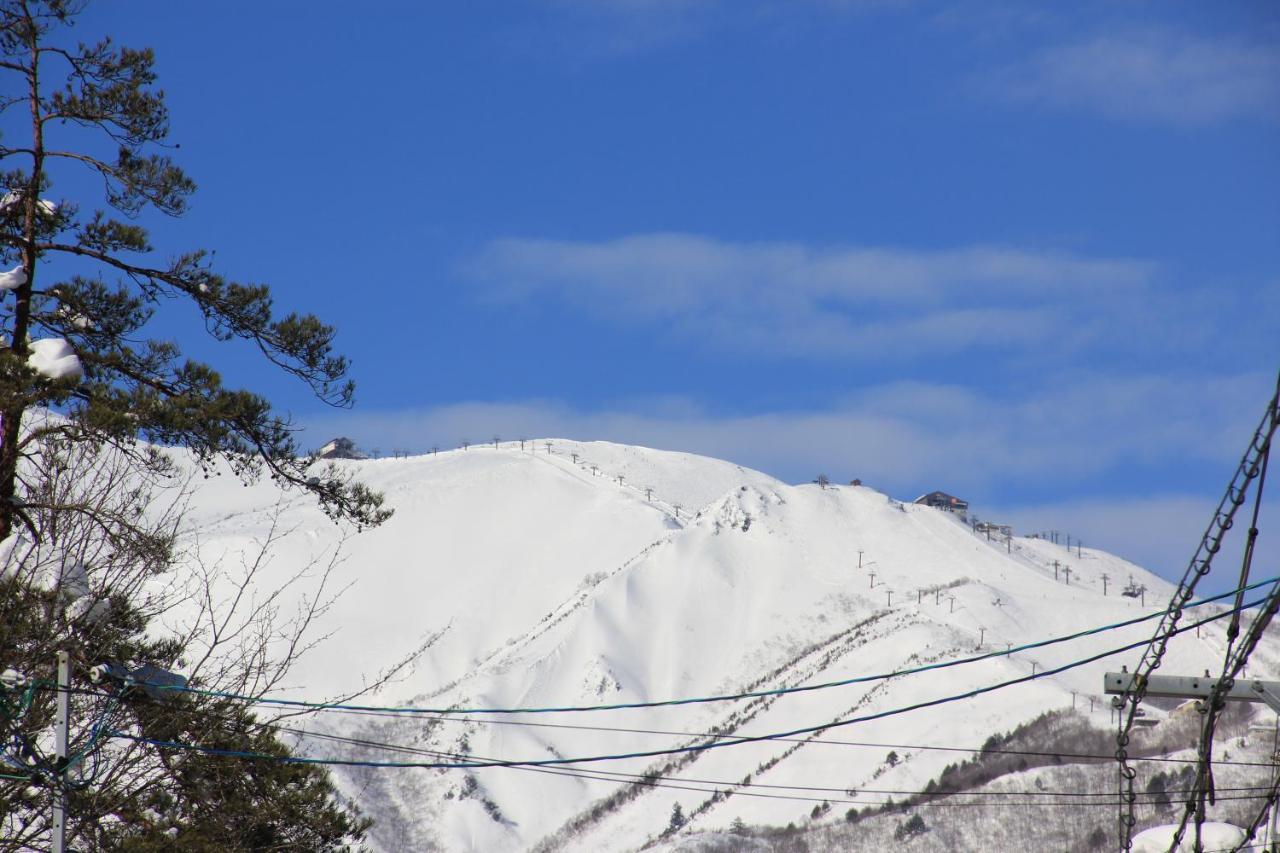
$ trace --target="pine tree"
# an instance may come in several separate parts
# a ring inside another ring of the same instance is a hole
[[[205,466],[224,458],[242,478],[266,474],[284,485],[313,492],[330,515],[372,525],[387,517],[379,496],[330,469],[319,476],[300,455],[290,422],[257,393],[225,387],[215,367],[185,358],[176,342],[148,336],[148,325],[158,310],[172,311],[184,303],[196,311],[214,339],[250,341],[269,363],[306,383],[319,399],[338,407],[354,399],[347,359],[333,351],[334,329],[308,314],[277,315],[268,286],[229,281],[214,270],[208,250],[181,251],[160,262],[140,218],[147,214],[182,216],[196,185],[168,155],[169,120],[163,92],[156,87],[153,51],[120,46],[107,37],[90,44],[70,44],[65,33],[87,0],[0,0],[0,72],[7,76],[0,111],[20,113],[29,134],[0,148],[0,267],[16,266],[0,275],[0,420],[0,541],[20,524],[31,528],[29,500],[21,463],[28,448],[52,434],[74,441],[132,447],[140,440],[189,450]],[[101,181],[101,199],[60,198],[56,178],[84,169]],[[24,431],[24,416],[49,407],[66,417]]]
[[[49,792],[61,785],[45,739],[52,719],[51,664],[55,650],[68,650],[79,673],[104,659],[157,662],[176,668],[193,640],[157,633],[154,622],[184,587],[154,598],[152,583],[174,574],[176,518],[155,511],[151,487],[176,471],[167,449],[183,449],[207,470],[221,461],[246,480],[266,474],[285,487],[311,492],[331,518],[376,525],[390,514],[378,496],[331,466],[321,470],[299,452],[291,423],[256,392],[226,387],[214,366],[185,358],[178,344],[150,332],[155,314],[188,306],[218,341],[247,340],[275,367],[302,381],[326,404],[349,406],[353,393],[346,360],[333,349],[334,329],[308,314],[277,314],[268,286],[231,281],[216,273],[205,249],[158,254],[143,223],[148,215],[181,216],[196,185],[170,157],[168,112],[154,75],[152,50],[124,47],[107,38],[87,44],[71,41],[67,32],[87,0],[0,0],[0,112],[24,132],[0,140],[0,667],[25,672],[41,690],[0,689],[0,743],[7,765],[0,779],[0,850],[40,849],[47,843]],[[340,802],[323,772],[314,767],[264,759],[239,760],[99,737],[94,720],[154,741],[181,734],[185,742],[285,757],[278,731],[240,707],[200,697],[163,703],[134,691],[112,697],[76,693],[73,749],[81,751],[70,796],[75,849],[190,850],[341,849],[360,840],[366,823]],[[244,648],[208,665],[209,680],[259,694],[273,683],[263,672],[282,673],[260,648]],[[59,195],[72,170],[87,170],[103,189],[100,198]],[[71,596],[66,572],[90,561],[92,596]]]
[[[93,847],[141,853],[181,850],[193,853],[274,850],[338,851],[359,843],[370,823],[339,803],[327,775],[315,766],[278,761],[291,755],[271,726],[263,726],[240,706],[226,701],[204,701],[198,709],[156,708],[142,700],[143,715],[154,718],[145,727],[153,738],[183,739],[197,736],[209,748],[273,757],[250,759],[173,752],[165,757],[167,773],[160,783],[142,790],[137,797],[122,803],[121,821],[90,824],[86,833]],[[212,730],[207,723],[212,717],[220,723]]]
[[[278,761],[289,754],[270,720],[256,719],[241,703],[206,694],[153,695],[110,678],[94,686],[83,675],[102,663],[144,662],[182,670],[199,686],[258,696],[286,675],[291,660],[270,654],[270,643],[305,647],[308,619],[288,621],[250,605],[237,609],[236,588],[203,586],[207,576],[174,559],[186,494],[140,479],[128,453],[86,445],[45,443],[32,463],[44,499],[31,518],[42,535],[36,542],[10,540],[0,551],[0,669],[24,674],[29,685],[0,690],[0,853],[47,849],[53,791],[69,790],[69,850],[343,850],[359,842],[367,825],[353,808],[340,801],[320,767]],[[54,714],[54,660],[58,651],[69,653],[73,667],[71,755],[77,757],[66,774],[59,774],[48,743]],[[300,567],[318,580],[302,593],[324,606],[324,565]],[[157,746],[156,741],[272,757],[233,758],[190,749]],[[211,602],[182,616],[173,607],[194,594]],[[97,519],[133,518],[106,537]],[[161,613],[172,630],[156,630]],[[206,593],[233,592],[226,600]]]

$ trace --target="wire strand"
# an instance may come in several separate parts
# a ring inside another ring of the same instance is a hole
[[[623,760],[710,751],[716,749],[822,732],[827,730],[886,718],[979,696],[1012,686],[1054,675],[1146,645],[1150,640],[1144,639],[1034,674],[1006,680],[960,693],[869,714],[834,720],[828,723],[761,735],[741,736],[732,740],[682,746],[673,748],[567,758],[450,762],[373,762],[336,759],[321,759],[293,756],[283,757],[240,751],[209,748],[175,741],[159,740],[113,731],[112,736],[161,747],[239,758],[271,760],[289,763],[376,767],[408,767],[426,769],[469,769],[485,767],[546,766],[568,765]],[[1231,615],[1235,608],[1173,630],[1174,634],[1188,631]],[[1259,600],[1245,606],[1253,607]]]
[[[529,714],[585,712],[639,709],[732,701],[816,691],[895,678],[991,660],[1132,626],[1164,616],[1169,611],[1159,611],[1142,616],[998,651],[888,672],[814,684],[739,693],[630,703],[570,706],[496,708],[441,708],[402,706],[376,706],[264,697],[184,686],[138,682],[138,685],[173,692],[231,699],[257,704],[325,710],[372,711],[396,714],[465,715],[486,714]],[[1199,607],[1237,594],[1280,582],[1278,576],[1200,600],[1187,607]],[[1233,609],[1224,613],[1237,612]]]

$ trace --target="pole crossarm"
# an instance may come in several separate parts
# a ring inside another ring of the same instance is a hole
[[[1218,687],[1219,679],[1211,677],[1151,675],[1145,677],[1145,697],[1194,698],[1210,698]],[[1259,679],[1238,679],[1229,689],[1218,694],[1221,699],[1228,701],[1262,702],[1280,714],[1280,681],[1266,681]],[[1104,689],[1106,694],[1123,695],[1134,692],[1136,674],[1125,672],[1121,673],[1107,672],[1104,677]]]

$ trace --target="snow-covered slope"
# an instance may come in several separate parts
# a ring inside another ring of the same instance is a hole
[[[351,584],[317,627],[317,633],[332,634],[319,660],[297,671],[309,694],[347,692],[438,631],[443,633],[421,665],[416,682],[422,688],[451,682],[524,633],[594,576],[613,571],[687,522],[691,508],[743,482],[773,484],[773,479],[719,460],[597,442],[583,443],[542,440],[526,450],[486,446],[417,457],[344,463],[363,481],[383,492],[396,513],[385,525],[350,538],[341,545],[346,560],[334,585]],[[290,533],[273,547],[271,583],[334,546],[341,532],[323,519],[308,498],[295,497],[282,504],[269,482],[246,488],[225,475],[202,485],[193,514],[206,554],[217,555],[230,548],[250,551],[275,528]]]
[[[946,512],[899,502],[866,487],[791,486],[727,462],[641,448],[553,439],[420,457],[347,463],[397,509],[392,521],[347,542],[341,581],[353,584],[317,627],[332,639],[293,673],[301,693],[319,695],[347,690],[432,633],[444,631],[409,678],[381,692],[386,703],[505,708],[630,703],[800,686],[864,676],[1021,644],[1153,612],[1169,599],[1170,585],[1133,564],[1091,548],[1078,552],[1040,540],[986,541]],[[847,790],[920,788],[957,758],[951,753],[886,747],[848,743],[973,745],[1050,709],[1075,706],[1105,727],[1109,708],[1100,698],[1102,672],[1136,656],[1129,654],[997,692],[896,716],[693,753],[579,766],[598,778],[507,768],[467,771],[339,769],[338,782],[378,821],[372,839],[386,850],[636,849],[659,838],[679,802],[686,832],[727,827],[734,821],[782,825],[809,820],[813,801],[709,794],[711,790],[761,793],[738,783]],[[1152,623],[960,667],[801,693],[657,708],[530,716],[493,715],[450,719],[338,717],[307,723],[349,736],[435,752],[517,760],[654,751],[706,742],[697,732],[749,736],[806,729],[969,690],[1056,666],[1149,636]],[[210,552],[263,536],[273,515],[270,490],[213,484],[197,500],[203,547]],[[278,573],[331,545],[335,534],[304,501],[292,501],[279,510],[280,525],[299,529],[281,542],[273,564]],[[1221,659],[1222,631],[1217,626],[1175,642],[1169,664],[1197,672]],[[302,748],[316,754],[404,761],[405,755],[325,740],[307,740]],[[631,785],[595,771],[707,779],[694,790]],[[1147,587],[1146,604],[1119,594],[1130,578]]]

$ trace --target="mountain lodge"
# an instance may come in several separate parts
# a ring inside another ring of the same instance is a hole
[[[916,498],[914,503],[958,513],[967,513],[969,506],[968,502],[952,495],[941,491],[934,491]]]

